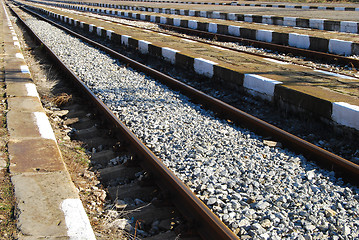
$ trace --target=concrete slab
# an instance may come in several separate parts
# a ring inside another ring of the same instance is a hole
[[[6,86],[7,97],[9,98],[14,97],[34,97],[38,100],[40,101],[40,98],[36,88],[36,85],[32,83],[7,83]]]
[[[25,73],[21,72],[21,69],[7,66],[5,70],[5,80],[7,83],[12,82],[18,82],[27,83],[31,83],[32,81],[31,77],[29,73]]]
[[[0,41],[5,40],[5,46],[0,50],[5,50],[5,54],[0,54],[0,67],[4,67],[4,78],[7,86],[6,91],[8,98],[7,126],[10,137],[8,144],[9,155],[11,164],[10,168],[11,180],[14,186],[17,203],[16,213],[19,232],[18,239],[96,239],[91,226],[75,187],[68,173],[60,152],[52,129],[48,119],[43,109],[35,86],[32,81],[29,69],[26,64],[15,32],[6,26],[1,29],[6,34],[0,34]],[[6,14],[3,2],[1,2],[0,14],[2,14],[4,20],[0,24],[11,21]]]
[[[42,105],[38,97],[14,97],[12,98],[7,98],[8,108],[10,110],[22,112],[42,112],[43,110]]]
[[[29,172],[39,172],[62,171],[66,169],[62,160],[60,152],[55,141],[47,139],[30,139],[32,140],[11,141],[8,143],[8,147],[10,162],[10,172],[13,174]]]
[[[40,138],[41,136],[38,126],[36,122],[35,116],[33,113],[25,112],[21,112],[9,111],[7,115],[7,124],[10,136],[10,140],[19,140],[27,138]]]
[[[9,82],[11,83],[6,84],[6,92],[8,97],[17,97],[28,96],[28,91],[25,83],[16,83],[18,82],[13,83]],[[31,84],[30,82],[29,84]]]
[[[67,228],[64,215],[60,207],[64,200],[69,199],[78,198],[77,194],[69,177],[67,172],[62,172],[27,174],[16,175],[12,177],[12,181],[15,187],[15,196],[17,200],[18,222],[18,228],[24,236],[32,237],[32,239],[46,238],[55,239],[60,238],[68,239]]]

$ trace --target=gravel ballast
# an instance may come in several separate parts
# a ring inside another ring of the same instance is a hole
[[[326,238],[339,239],[356,239],[359,235],[359,189],[336,178],[334,173],[319,168],[316,164],[309,162],[303,157],[283,149],[266,146],[260,137],[249,131],[235,126],[224,120],[216,118],[213,113],[204,110],[198,105],[191,103],[188,98],[172,90],[139,72],[127,67],[98,50],[87,45],[44,22],[29,18],[27,22],[35,31],[53,50],[96,94],[145,144],[183,181],[234,231],[242,238],[267,239],[322,239]]]

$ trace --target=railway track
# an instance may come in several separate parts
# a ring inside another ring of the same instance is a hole
[[[258,7],[279,8],[286,8],[307,9],[313,9],[324,10],[333,11],[331,10],[338,11],[359,11],[359,7],[351,7],[335,6],[337,7],[329,6],[313,6],[293,5],[277,4],[273,4],[251,3],[241,3],[233,1],[231,2],[206,2],[202,1],[198,2],[193,2],[185,1],[187,2],[179,1],[158,1],[144,0],[139,2],[165,3],[186,4],[191,4],[212,5],[221,5],[242,6]],[[76,2],[72,2],[75,3],[81,4],[85,4],[87,3]],[[133,0],[124,0],[129,2],[133,2]],[[95,4],[96,7],[99,4]],[[60,2],[62,1],[57,1]]]
[[[307,28],[310,29],[319,29],[329,31],[335,31],[351,33],[358,33],[358,23],[355,21],[342,21],[317,18],[308,18],[289,16],[281,16],[269,15],[262,12],[263,15],[253,14],[240,11],[238,7],[231,10],[228,7],[227,10],[231,12],[211,11],[189,9],[165,8],[142,5],[123,5],[100,3],[88,3],[72,2],[71,4],[103,7],[113,9],[121,9],[143,11],[150,12],[165,13],[173,15],[183,15],[206,18],[219,19],[230,21],[252,22],[273,25]],[[71,2],[58,1],[62,3],[69,4]],[[236,12],[236,11],[241,13],[233,13],[232,11]],[[82,6],[81,10],[85,10]]]
[[[203,239],[238,239],[235,235],[170,171],[165,167],[161,161],[107,108],[71,70],[66,67],[46,45],[42,43],[53,58],[61,64],[61,68],[78,86],[97,108],[95,114],[102,115],[101,119],[95,119],[95,121],[104,120],[113,127],[107,131],[111,131],[127,145],[124,149],[129,149],[135,153],[136,157],[122,151],[122,156],[115,152],[121,147],[115,137],[106,137],[106,131],[102,130],[99,124],[91,120],[91,115],[88,111],[84,111],[83,106],[75,103],[73,106],[65,107],[64,110],[68,110],[66,124],[78,129],[73,134],[74,139],[82,140],[88,149],[93,152],[92,157],[93,164],[99,169],[99,174],[113,201],[114,208],[120,211],[126,209],[126,216],[136,220],[132,223],[133,227],[129,227],[130,221],[125,221],[125,229],[132,234],[138,221],[139,226],[143,223],[143,229],[150,231],[155,239],[175,239],[180,235],[182,239],[186,239],[188,234],[192,240],[199,235]],[[176,227],[181,221],[177,219],[178,215],[174,214],[173,208],[169,208],[169,200],[177,203],[177,207],[187,218],[188,223],[181,225],[177,233],[164,231]],[[155,180],[164,190],[159,193],[154,186],[148,186],[142,182],[150,182]],[[134,158],[146,169],[151,171],[151,180],[147,172],[136,167]],[[149,234],[141,234],[141,226],[136,232],[144,238]],[[158,203],[166,206],[161,208],[155,208]],[[123,182],[131,182],[127,185]],[[159,229],[163,230],[158,233]],[[31,32],[30,28],[26,28]]]
[[[220,29],[231,28],[225,25],[220,27],[216,23],[215,31],[211,30],[209,26],[207,30],[199,29],[197,21],[195,21],[197,27],[191,27],[189,23],[187,27],[180,26],[172,19],[162,20],[158,20],[160,17],[152,19],[153,16],[142,17],[141,14],[134,14],[134,16],[130,13],[121,11],[113,10],[100,9],[100,11],[93,11],[99,14],[136,21],[143,21],[156,22],[161,28],[199,37],[210,39],[214,39],[217,41],[230,42],[242,44],[259,48],[267,49],[272,51],[276,51],[284,53],[288,53],[309,58],[310,59],[317,59],[343,65],[349,64],[356,68],[359,68],[359,59],[344,56],[337,54],[328,53],[324,50],[307,49],[299,47],[290,46],[289,42],[280,44],[278,43],[267,42],[267,40],[262,40],[250,39],[254,36],[245,38],[232,35],[235,33],[230,33],[230,30],[225,31]],[[70,5],[63,5],[63,7],[70,8],[76,8]],[[167,23],[172,22],[172,25]],[[302,39],[299,41],[306,41]],[[120,17],[118,13],[121,13]],[[201,24],[205,26],[205,23]],[[164,23],[161,21],[168,22]],[[268,33],[268,31],[263,31]],[[302,34],[298,34],[303,36]],[[317,43],[320,45],[324,45]]]
[[[272,101],[281,106],[288,104],[295,107],[308,111],[316,116],[323,117],[331,120],[335,119],[336,103],[339,99],[353,105],[358,105],[354,97],[357,83],[357,78],[321,70],[295,66],[282,61],[240,52],[230,51],[221,47],[204,45],[188,39],[174,38],[166,34],[153,34],[146,29],[134,31],[132,26],[125,27],[105,21],[100,21],[91,18],[79,16],[79,20],[75,20],[78,15],[57,10],[52,11],[36,7],[36,11],[44,12],[54,18],[62,18],[72,26],[72,21],[78,30],[85,30],[86,34],[93,32],[115,44],[125,45],[143,54],[162,58],[175,65],[186,70],[190,69],[200,75],[214,79],[238,90],[243,89],[250,94],[257,94],[267,100]],[[313,96],[310,89],[318,85],[322,85],[323,81],[328,81],[332,83],[324,87],[326,92],[320,92],[321,97],[318,102],[315,98],[319,95]],[[354,128],[359,128],[355,122],[347,121],[344,125]],[[344,92],[348,96],[336,96],[333,91]],[[262,81],[270,81],[269,85],[274,85],[269,88],[263,85]],[[157,43],[153,44],[144,39],[152,38]],[[354,93],[348,88],[348,84],[353,86]],[[304,83],[307,87],[303,88],[299,82]],[[252,77],[258,81],[254,85]],[[112,32],[111,39],[106,35]],[[201,64],[208,65],[202,69]],[[292,93],[293,86],[297,92]],[[352,71],[351,75],[356,76]]]
[[[138,26],[133,23],[138,22],[143,22],[142,20],[130,18],[122,16],[111,16],[100,13],[90,13],[78,11],[74,11],[75,14],[86,16],[97,19],[103,21],[111,22],[117,24],[136,28],[141,29],[145,29],[149,31],[161,34],[165,34],[184,39],[189,39],[187,40],[198,42],[223,49],[244,53],[256,56],[263,57],[271,59],[289,63],[293,63],[293,59],[285,59],[281,56],[269,55],[265,52],[253,52],[251,47],[249,51],[246,47],[246,49],[240,49],[235,46],[229,46],[221,44],[216,41],[212,41],[211,39],[217,39],[217,35],[208,35],[207,32],[204,36],[202,35],[203,31],[201,31],[197,35],[197,31],[193,31],[190,29],[180,28],[177,32],[178,28],[168,25],[159,23],[155,25],[163,29],[157,30],[150,27]],[[308,52],[303,54],[299,52],[299,56],[303,55],[310,59],[321,60],[327,64],[329,59],[329,62],[343,64],[352,64],[354,63],[357,67],[359,60],[347,57],[343,57],[343,60],[338,60],[337,55],[330,54],[324,55],[320,52],[316,52],[312,53]],[[326,68],[315,66],[313,68],[313,64],[302,61],[297,61],[299,65],[310,67],[318,70],[331,72],[334,74],[342,74],[350,77],[353,75],[346,74]],[[288,46],[283,46],[283,49],[288,49],[282,52],[284,52],[292,54],[296,54],[298,49],[292,48]],[[262,42],[256,41],[256,44],[253,45],[253,41],[249,41],[247,46],[253,47],[251,45],[266,49]],[[116,19],[122,19],[130,21],[130,23],[127,23]],[[231,39],[226,39],[222,42],[228,42],[232,43]],[[190,35],[180,34],[181,32],[185,33]],[[243,41],[240,43],[245,44]],[[220,43],[222,41],[219,39]],[[296,49],[293,51],[291,50]]]
[[[227,179],[228,183],[219,183],[220,188],[216,191],[217,187],[210,186],[203,182],[198,183],[199,179],[206,176],[201,176],[200,172],[204,170],[207,171],[207,167],[205,162],[201,162],[201,159],[196,159],[196,156],[192,156],[193,154],[208,156],[203,151],[208,148],[199,143],[198,147],[193,146],[195,150],[189,153],[190,155],[185,157],[192,168],[188,169],[184,165],[176,172],[186,183],[192,190],[196,192],[203,201],[207,201],[207,205],[211,207],[221,217],[223,221],[229,223],[230,227],[235,230],[239,229],[236,233],[243,236],[254,236],[264,234],[263,236],[270,235],[277,236],[277,230],[274,235],[273,232],[267,233],[262,230],[273,227],[276,224],[279,226],[281,219],[285,222],[286,218],[293,220],[298,220],[297,225],[289,225],[298,231],[303,226],[307,232],[312,233],[314,229],[322,229],[320,228],[313,227],[309,216],[303,216],[299,213],[300,207],[298,207],[295,217],[283,216],[280,217],[276,215],[265,217],[262,210],[267,209],[271,203],[266,199],[257,195],[257,193],[251,196],[251,192],[246,189],[248,184],[256,187],[260,187],[260,183],[256,182],[248,183],[244,182],[240,183],[240,179],[238,177],[238,182],[232,183],[234,182]],[[187,199],[186,205],[191,205],[193,200],[196,200],[197,208],[189,210],[183,210],[180,212],[191,212],[196,211],[200,218],[213,214],[204,206],[182,182],[178,180],[176,176],[172,172],[164,171],[167,167],[164,166],[163,163],[169,164],[171,170],[178,166],[171,165],[171,160],[180,159],[181,157],[174,155],[169,157],[163,152],[163,148],[168,148],[169,146],[163,146],[158,137],[153,138],[151,135],[143,135],[143,131],[148,131],[135,128],[139,124],[145,124],[145,122],[139,122],[135,119],[128,118],[126,114],[133,111],[130,105],[121,109],[116,104],[113,100],[107,99],[108,95],[113,95],[113,93],[120,94],[120,92],[112,92],[103,88],[104,86],[97,85],[97,82],[105,83],[103,78],[96,81],[86,80],[88,74],[82,70],[82,76],[84,83],[75,77],[82,89],[88,91],[88,96],[93,100],[97,100],[98,97],[102,99],[106,104],[110,105],[111,110],[102,102],[94,104],[99,107],[101,114],[109,118],[111,123],[115,126],[116,132],[119,130],[121,137],[131,137],[126,141],[128,141],[135,145],[135,151],[141,160],[140,162],[146,166],[146,169],[150,169],[154,178],[159,180],[164,185],[169,184],[171,185],[164,188],[167,190],[175,188],[177,192],[172,195],[176,198],[180,195]],[[148,70],[145,66],[130,61],[130,66],[139,66],[141,71],[145,72],[153,77],[161,78],[161,81],[167,81],[173,88],[178,89],[195,99],[206,107],[211,106],[218,112],[220,112],[227,118],[234,122],[239,122],[242,124],[250,126],[265,135],[273,136],[277,139],[281,140],[285,145],[294,149],[304,154],[309,159],[322,160],[324,165],[329,165],[334,166],[335,170],[338,170],[350,175],[353,181],[357,181],[359,168],[358,166],[315,146],[308,143],[268,124],[238,110],[222,102],[208,96],[202,93],[156,71]],[[214,239],[224,238],[224,236],[231,238],[235,238],[232,232],[226,230],[227,228],[222,226],[222,229],[218,229],[214,224],[216,223],[220,225],[223,224],[215,217],[211,220],[210,227],[204,227],[204,219],[193,221],[200,226],[195,230],[205,239],[209,239],[210,235]],[[319,170],[311,163],[308,163],[310,167],[318,170],[306,170],[301,173],[303,182],[309,182],[313,179],[322,183],[321,187],[325,188],[326,180],[330,180],[335,182],[335,189],[340,192],[341,186],[340,180],[336,181],[330,173]],[[273,157],[277,156],[279,159],[283,155],[289,154],[290,157],[284,157],[283,160],[289,160],[291,167],[302,164],[307,164],[304,159],[281,150],[275,149],[269,150],[267,149],[266,155]],[[232,214],[233,212],[231,208],[224,211],[222,209],[226,202],[231,204],[233,209],[235,205],[242,204],[247,207],[242,212],[246,217],[241,219],[240,218],[233,222],[231,222]],[[267,156],[261,155],[245,149],[242,149],[246,154],[238,156],[241,160],[235,162],[244,168],[244,164],[248,164],[246,159],[254,157],[259,161],[265,160]],[[356,188],[349,185],[348,186],[344,195],[348,195],[350,204],[346,205],[351,211],[355,211],[355,204],[356,198],[352,196],[358,193]],[[263,147],[261,138],[245,130],[239,138],[242,144],[247,145],[243,142],[248,139],[250,141],[259,141],[259,146]],[[234,134],[233,129],[236,131],[244,131],[234,126],[230,125],[223,128],[219,125],[219,129],[224,132],[218,134],[225,139],[226,144],[230,144],[227,139],[229,134]],[[156,155],[141,143],[139,139],[135,136],[125,127],[123,123],[119,121],[118,116],[126,123],[132,126],[134,130],[140,135],[143,141],[145,141],[156,154]],[[337,231],[346,235],[355,234],[357,230],[354,224],[353,226],[346,222],[345,226],[338,226]],[[103,50],[105,50],[111,55],[124,61],[127,57],[121,56],[105,47],[97,45],[99,47]],[[75,134],[80,138],[89,134],[91,135],[91,128],[83,131],[79,130]],[[288,206],[292,206],[293,201],[289,196],[289,199],[282,203],[277,207],[286,207],[286,202]],[[242,177],[249,177],[253,175],[251,167],[249,171],[237,170],[243,173]],[[331,207],[321,210],[329,216],[333,218],[333,209]],[[211,113],[207,116],[208,113],[200,113],[206,116],[204,120],[206,123],[213,117]],[[225,197],[222,196],[227,189],[231,196],[237,196],[232,199],[228,195]],[[324,234],[338,234],[333,230],[326,230]],[[153,100],[151,100],[156,102],[156,105],[151,105],[150,109],[154,110],[160,102]],[[156,89],[151,93],[158,94],[156,91],[163,93],[168,94],[167,89],[163,92]],[[131,98],[125,101],[120,100],[120,104],[126,104],[126,101],[137,101]],[[174,142],[177,138],[181,138],[185,136],[178,136],[179,133],[174,133]],[[158,114],[155,110],[154,112],[150,112],[150,116],[145,117],[145,119]],[[320,188],[313,187],[314,183],[310,187],[311,191],[316,191]],[[91,86],[93,93],[89,91],[89,87],[85,86],[84,81]],[[344,213],[340,212],[340,208],[338,207],[336,214],[343,215]],[[197,131],[191,133],[200,136],[203,134]],[[226,121],[220,120],[214,120],[226,125]],[[210,159],[210,165],[216,166],[216,163]],[[120,72],[127,71],[123,67],[119,67]],[[63,65],[63,69],[70,74],[71,72]],[[157,166],[150,165],[150,158]],[[206,166],[204,169],[196,167],[197,163],[200,166]],[[176,184],[180,184],[182,189],[178,190]],[[216,197],[211,197],[207,194],[211,195],[215,194],[220,194]],[[190,106],[193,106],[185,99],[183,101]],[[243,189],[238,189],[235,184],[239,184]],[[182,199],[176,206],[184,204]],[[195,107],[196,111],[201,112],[201,108]],[[162,156],[162,161],[155,156],[157,155]],[[113,170],[105,169],[104,172],[112,172]],[[226,166],[231,162],[221,162]],[[303,169],[295,168],[295,171],[303,171]],[[287,232],[281,232],[278,234],[292,234]],[[169,108],[168,110],[175,111],[179,111],[176,109]],[[89,43],[94,44],[91,40],[85,40]],[[236,191],[240,190],[244,194],[239,194]],[[161,179],[158,175],[163,176],[166,180]],[[159,124],[156,120],[154,123],[161,129],[158,125]],[[188,171],[193,172],[196,174],[191,173],[188,177]],[[81,69],[74,70],[81,73]],[[185,124],[189,124],[188,120],[185,120]],[[293,174],[293,171],[284,170]],[[226,172],[225,169],[219,168],[222,171]],[[203,207],[200,211],[198,205]],[[206,186],[203,190],[201,185]],[[51,52],[52,57],[56,55]],[[220,177],[222,175],[227,173],[220,173]],[[189,142],[195,139],[188,139]],[[206,188],[213,189],[206,191]],[[134,74],[134,78],[139,74]],[[97,93],[97,98],[93,92]],[[176,100],[170,98],[172,102]],[[275,222],[279,219],[279,224]],[[122,97],[126,98],[126,94]],[[115,114],[111,112],[115,110]],[[256,171],[260,171],[259,167]],[[314,174],[318,171],[318,175]],[[45,43],[45,48],[48,48]],[[158,149],[158,144],[161,147]],[[255,213],[252,212],[255,208]],[[140,117],[138,114],[136,118]],[[182,193],[177,191],[184,191]],[[300,205],[303,203],[296,203]],[[162,106],[166,109],[166,106]],[[213,150],[215,148],[209,148]],[[191,218],[197,216],[191,216]],[[308,208],[311,209],[310,205]],[[90,75],[94,73],[89,73]],[[150,86],[154,88],[151,84]],[[165,173],[170,175],[165,175]],[[270,179],[265,180],[270,181]]]

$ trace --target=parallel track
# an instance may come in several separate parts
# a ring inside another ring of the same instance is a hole
[[[276,51],[283,53],[290,53],[297,56],[302,56],[311,59],[325,60],[327,62],[346,65],[347,64],[354,66],[355,68],[359,68],[359,59],[356,59],[339,55],[299,48],[283,45],[244,38],[227,35],[223,34],[215,33],[176,26],[160,23],[155,23],[164,29],[169,30],[177,31],[177,32],[209,39],[216,39],[216,41],[230,42],[234,42],[239,43],[245,45]],[[146,21],[144,20],[136,19],[128,17],[115,15],[111,15],[105,14],[109,16],[135,21]],[[253,53],[249,54],[258,55]]]
[[[63,70],[64,74],[68,76],[91,101],[95,105],[97,109],[113,126],[115,132],[130,143],[131,147],[143,161],[142,164],[156,176],[156,180],[164,185],[164,188],[172,193],[175,204],[183,214],[191,219],[194,227],[203,239],[239,239],[228,227],[226,227],[223,223],[213,212],[198,199],[193,192],[168,169],[156,155],[152,152],[124,125],[92,91],[77,77],[75,73],[68,68],[56,55],[31,29],[20,17],[17,13],[10,8],[15,15],[39,44],[41,44],[54,61],[58,64],[59,68]],[[130,66],[135,67],[139,70],[144,72],[149,70],[149,68],[126,57],[108,48],[78,34],[55,23],[45,19],[34,13],[38,17],[49,22],[86,42],[103,50],[124,62],[127,62]],[[162,76],[162,73],[152,70],[152,76]]]
[[[312,56],[309,52],[307,55],[295,52],[302,49],[274,44],[275,45],[288,50],[284,51],[277,49],[279,52],[296,54],[296,53],[300,56],[305,56],[311,59],[316,59],[324,61],[328,61],[344,64],[352,64],[358,68],[359,68],[359,60],[342,56],[332,54],[313,51],[314,53]],[[236,48],[220,45],[215,43],[200,39],[183,36],[179,36],[175,33],[165,32],[165,34],[169,35],[183,39],[186,39],[197,42],[212,46],[220,47],[226,49],[233,51],[244,53],[255,56],[263,57],[290,63],[292,62],[289,60],[281,59],[274,56],[269,56],[258,53],[252,52],[247,51]],[[159,23],[156,24],[166,30],[172,30],[176,31],[180,29],[178,32],[200,37],[209,38],[214,37],[209,35],[207,36],[197,35],[195,31],[198,31],[186,28],[178,27],[173,26]],[[260,44],[267,44],[264,42],[252,40],[248,40],[247,43],[243,41],[241,43],[251,46],[265,49],[266,48]],[[112,20],[105,19],[108,21],[116,24],[130,27],[140,29],[144,29],[138,26],[134,26],[130,24],[122,23]],[[110,16],[111,17],[133,21],[144,21],[140,20],[122,16]],[[315,69],[325,71],[336,73],[338,72],[319,67],[314,67]],[[145,29],[148,31],[158,33],[162,33],[164,32],[152,29]],[[90,16],[93,18],[100,20],[105,20],[100,17]],[[96,13],[104,16],[109,16],[101,13]],[[336,57],[338,56],[344,59],[343,61]],[[340,73],[340,74],[352,77],[352,76],[346,74]],[[207,33],[209,32],[199,31],[202,33]],[[253,45],[253,41],[257,43]],[[224,39],[223,42],[227,42]],[[327,59],[326,56],[330,56]],[[86,11],[84,15],[86,16]],[[190,32],[185,32],[188,30]],[[219,39],[216,38],[217,34],[214,38]]]
[[[200,236],[204,239],[237,239],[237,236],[226,227],[175,175],[163,164],[161,160],[142,143],[108,108],[104,103],[100,101],[80,79],[58,59],[56,55],[36,35],[17,14],[13,11],[20,21],[26,28],[46,50],[49,54],[60,67],[69,77],[94,104],[102,114],[111,123],[118,134],[127,139],[136,153],[143,159],[142,163],[165,187],[177,201],[175,201],[176,205],[182,213],[190,213],[189,219],[193,219],[193,223]],[[338,156],[318,147],[267,123],[203,93],[191,87],[158,71],[152,69],[87,38],[80,35],[33,12],[27,10],[38,17],[58,27],[107,53],[132,67],[153,77],[175,89],[180,91],[210,109],[240,125],[244,125],[257,132],[263,135],[270,136],[277,140],[282,142],[286,147],[301,153],[309,159],[321,162],[325,166],[341,173],[354,182],[359,182],[359,166]]]
[[[133,60],[112,50],[105,46],[80,35],[72,31],[65,27],[55,23],[30,10],[25,9],[40,18],[53,24],[73,35],[95,46],[135,68],[151,76],[174,89],[179,90],[183,93],[212,110],[218,113],[227,119],[230,119],[236,123],[247,127],[264,136],[270,136],[281,142],[287,147],[303,154],[310,159],[321,162],[329,168],[327,169],[339,169],[346,172],[356,179],[359,179],[359,166],[347,160],[325,150],[291,134],[276,127],[242,111],[234,107],[193,88],[169,76]]]

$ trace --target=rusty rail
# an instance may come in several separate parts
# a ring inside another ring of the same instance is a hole
[[[269,135],[280,141],[287,147],[306,156],[307,158],[321,163],[330,169],[339,172],[356,184],[359,182],[359,166],[351,162],[325,150],[291,134],[227,104],[162,73],[148,67],[78,34],[39,15],[30,11],[38,17],[95,46],[124,62],[130,66],[151,76],[175,89],[180,91],[208,108],[238,124],[243,125],[261,134]],[[203,239],[236,239],[237,237],[206,207],[160,160],[104,105],[72,71],[63,65],[61,61],[57,59],[59,64],[91,99],[95,101],[103,114],[106,115],[115,126],[133,145],[139,154],[144,160],[145,165],[154,172],[157,177],[161,177],[163,185],[164,183],[167,191],[173,191],[172,195],[181,198],[181,204],[187,209],[179,208],[180,209],[193,217],[196,228]],[[53,58],[57,56],[44,44],[43,44]]]
[[[156,179],[160,181],[160,186],[164,185],[166,192],[171,192],[176,207],[181,211],[184,216],[188,218],[196,232],[200,235],[202,239],[237,239],[239,238],[211,211],[179,178],[163,164],[161,160],[142,143],[132,131],[128,129],[98,97],[80,80],[78,76],[63,63],[56,55],[27,25],[14,10],[10,8],[11,10],[27,30],[44,49],[58,66],[87,96],[98,109],[113,125],[120,133],[120,137],[125,139],[130,142],[132,147],[136,152],[140,159],[143,159],[145,165],[153,174]],[[69,30],[55,23],[48,21],[58,27],[91,44],[95,45],[124,61],[125,60],[130,61],[131,67],[137,64],[132,60],[127,58],[113,51]],[[147,67],[142,66],[143,70]]]
[[[358,165],[306,141],[255,117],[219,100],[208,95],[173,78],[169,76],[135,61],[109,48],[84,37],[60,25],[53,23],[64,30],[72,34],[105,51],[114,57],[129,64],[130,66],[151,76],[174,89],[179,91],[212,110],[226,118],[231,120],[236,123],[255,131],[260,134],[270,136],[276,140],[282,142],[284,146],[304,155],[309,159],[320,163],[328,169],[343,173],[343,176],[354,182],[359,182],[359,167]],[[47,21],[52,22],[35,13],[33,13]]]
[[[253,130],[262,135],[270,136],[277,140],[282,142],[285,146],[293,150],[306,156],[307,158],[321,163],[329,169],[345,173],[343,176],[355,181],[359,180],[359,166],[349,161],[304,140],[291,134],[268,123],[242,111],[217,99],[214,98],[169,76],[135,61],[111,49],[84,37],[60,25],[53,23],[54,24],[74,35],[85,40],[108,53],[114,57],[119,59],[127,63],[132,67],[141,71],[151,76],[174,89],[179,91],[205,106],[209,109],[214,111],[231,120],[238,124],[245,126]],[[52,22],[35,13],[34,13],[47,21]]]
[[[215,39],[216,41],[231,42],[236,42],[255,47],[269,49],[274,51],[278,51],[284,53],[290,53],[296,55],[307,57],[311,59],[317,59],[321,60],[330,61],[337,64],[349,64],[353,66],[358,69],[359,67],[359,59],[356,59],[334,54],[305,49],[298,48],[289,46],[255,40],[217,33],[213,33],[205,31],[194,29],[176,26],[160,23],[155,23],[165,29],[170,30],[174,30],[183,33],[188,34],[210,39]],[[112,17],[135,21],[147,21],[133,18],[121,16],[112,16]],[[255,53],[249,53],[244,51],[238,50],[238,51],[247,53],[253,55],[262,56]],[[152,30],[151,31],[158,32],[160,31]],[[103,15],[100,12],[99,15]],[[207,42],[201,41],[205,43]]]
[[[248,45],[264,48],[262,44],[269,44],[283,49],[287,49],[287,51],[277,49],[277,51],[289,53],[298,53],[297,55],[305,56],[302,54],[295,51],[301,51],[306,52],[307,50],[306,56],[312,58],[316,56],[311,52],[320,54],[316,59],[328,60],[329,59],[334,62],[346,64],[352,64],[357,68],[359,68],[359,60],[338,55],[331,54],[327,53],[313,51],[281,45],[252,40],[235,37],[232,37],[238,39],[242,39],[241,42]],[[189,37],[183,36],[179,36],[175,34],[166,32],[166,34],[179,38],[183,38],[202,43],[207,45],[216,46],[226,49],[251,55],[256,56],[268,58],[285,62],[292,63],[290,60],[282,59],[253,52],[251,52],[231,47],[224,46],[212,43],[204,40],[198,39],[193,39]],[[132,28],[143,29],[143,28],[138,26],[134,26],[130,24],[125,23],[121,23],[111,20],[105,20],[117,24],[132,27]],[[314,69],[335,73],[339,73],[329,69],[324,68],[309,66]],[[137,21],[143,21],[143,20],[128,18],[130,17],[116,16],[112,16],[114,17],[128,20]],[[165,29],[169,29],[168,27],[176,28],[176,26],[169,25],[157,23]],[[157,30],[151,29],[146,29],[149,31],[159,33],[164,33]],[[339,74],[350,77],[354,76],[344,73]],[[101,17],[97,17],[91,16],[96,19],[103,20]],[[191,31],[192,29],[177,27],[186,30]],[[344,60],[342,61],[338,58],[343,58]],[[204,32],[204,33],[213,34],[213,33]],[[224,35],[223,36],[231,37],[232,36]],[[99,15],[103,15],[102,13],[98,13]],[[293,52],[289,52],[292,48]],[[192,30],[195,31],[200,31],[198,30]],[[103,16],[108,16],[107,14]]]

